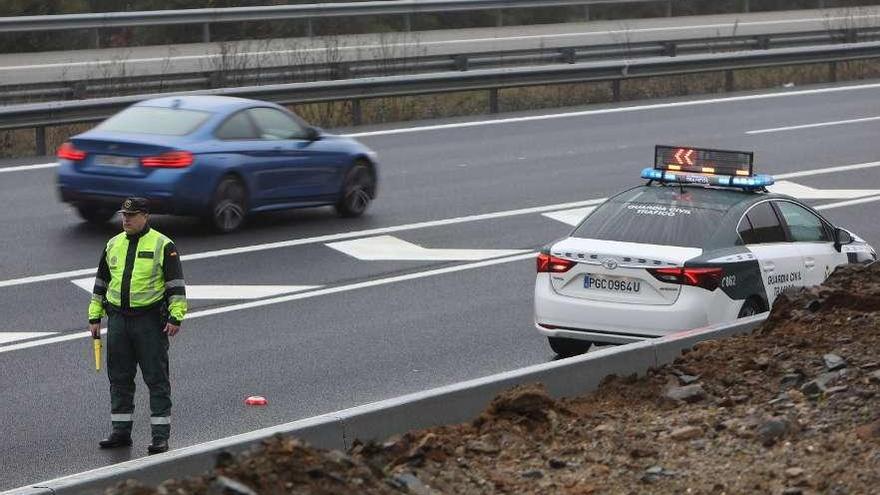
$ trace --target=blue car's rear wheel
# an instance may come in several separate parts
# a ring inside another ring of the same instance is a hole
[[[247,211],[247,192],[245,186],[237,177],[227,176],[222,179],[216,188],[211,206],[209,221],[214,229],[222,233],[232,232],[240,228],[244,222]]]
[[[81,204],[76,206],[77,213],[84,220],[91,223],[102,223],[106,222],[112,218],[116,212],[111,208],[104,208],[89,204]]]
[[[373,193],[375,186],[375,177],[368,165],[358,161],[349,171],[346,176],[340,198],[335,207],[338,214],[343,217],[358,217],[364,213],[372,200]]]

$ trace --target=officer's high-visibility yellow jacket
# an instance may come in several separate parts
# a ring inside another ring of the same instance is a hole
[[[90,323],[99,323],[107,308],[129,314],[136,314],[158,308],[163,304],[167,304],[168,322],[178,325],[182,322],[187,310],[184,279],[178,252],[171,240],[147,225],[141,233],[130,235],[123,232],[109,240],[101,257],[88,313]]]

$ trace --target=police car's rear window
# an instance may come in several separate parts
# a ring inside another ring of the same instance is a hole
[[[186,135],[194,131],[210,117],[211,113],[200,111],[157,107],[139,106],[134,106],[126,109],[108,119],[95,128],[96,130],[126,133],[151,134],[171,136],[181,136]]]
[[[689,194],[657,195],[650,193],[636,194],[623,195],[604,203],[585,219],[572,235],[576,237],[618,241],[689,247],[703,247],[708,238],[715,232],[726,210],[715,204],[710,205],[697,203]]]

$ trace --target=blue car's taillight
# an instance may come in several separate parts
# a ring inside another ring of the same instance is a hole
[[[141,163],[143,167],[162,168],[182,168],[190,166],[193,162],[193,154],[187,151],[173,151],[154,156],[150,156],[141,158]]]

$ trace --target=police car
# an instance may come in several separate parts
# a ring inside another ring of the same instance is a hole
[[[548,245],[538,256],[534,306],[535,328],[549,339],[550,348],[565,357],[586,351],[593,343],[620,344],[729,321],[767,311],[777,296],[787,288],[820,284],[839,264],[872,262],[877,258],[874,249],[856,235],[835,226],[808,206],[791,197],[767,192],[774,178],[753,173],[753,153],[747,152],[656,146],[654,166],[641,172],[647,183],[615,195],[592,211],[567,237]]]

